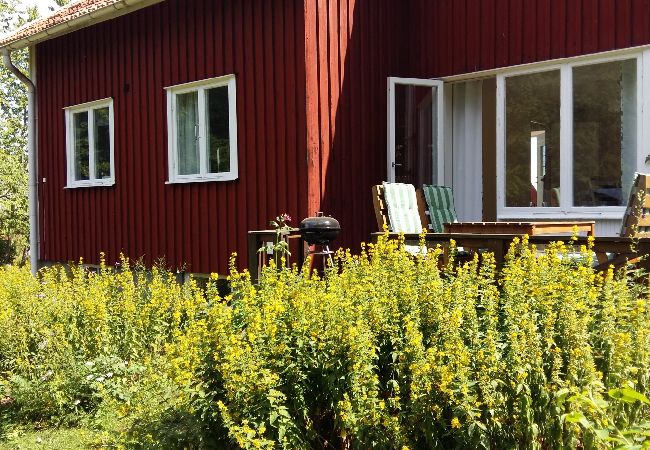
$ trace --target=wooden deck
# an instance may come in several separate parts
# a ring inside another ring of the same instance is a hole
[[[514,239],[524,235],[510,233],[504,234],[476,233],[430,233],[425,236],[426,245],[431,247],[439,244],[444,248],[453,239],[457,246],[473,249],[484,249],[493,253],[498,267],[502,266],[505,257]],[[650,254],[650,238],[646,237],[639,238],[625,237],[595,237],[593,249],[597,256],[612,253],[625,256],[631,259]],[[559,241],[579,246],[588,244],[589,236],[573,236],[565,234],[545,234],[528,236],[531,244],[541,245]],[[405,238],[408,243],[419,242],[419,234],[406,234]],[[385,233],[378,232],[371,235],[371,240],[374,242]],[[650,261],[644,260],[638,265],[650,270]],[[389,238],[398,238],[400,233],[389,233]]]

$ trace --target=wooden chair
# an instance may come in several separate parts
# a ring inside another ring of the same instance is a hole
[[[626,211],[622,223],[620,236],[624,238],[650,238],[650,174],[637,173],[630,194]],[[630,243],[630,250],[625,252],[610,254],[602,252],[597,252],[598,264],[596,267],[599,270],[605,270],[612,265],[616,268],[620,268],[628,265],[637,264],[643,260],[646,255],[639,255],[635,248],[634,248],[633,239]]]
[[[446,186],[428,185],[423,185],[422,189],[425,202],[426,212],[429,219],[429,230],[437,233],[441,233],[445,232],[445,224],[454,223],[458,222],[455,207],[452,189]]]
[[[384,195],[384,186],[383,185],[376,185],[372,187],[372,197],[378,231],[383,231],[385,226],[387,227],[389,231],[398,233],[405,230],[394,229],[393,225],[390,222],[388,211]],[[425,213],[426,209],[423,195],[421,190],[416,189],[416,200],[422,228],[428,229],[428,221]]]
[[[650,237],[650,175],[646,174],[637,173],[631,190],[627,208],[623,220],[620,236],[627,237]]]

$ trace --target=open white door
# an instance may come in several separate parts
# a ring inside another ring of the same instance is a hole
[[[444,184],[444,174],[443,127],[443,82],[438,80],[389,77],[388,82],[388,159],[387,175],[388,181],[408,183],[418,186],[425,184]]]

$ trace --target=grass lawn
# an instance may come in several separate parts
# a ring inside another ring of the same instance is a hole
[[[91,430],[80,428],[73,429],[50,429],[35,431],[34,430],[20,429],[13,430],[3,437],[0,441],[0,450],[32,450],[55,449],[59,450],[86,449],[101,448],[101,439],[99,434]]]

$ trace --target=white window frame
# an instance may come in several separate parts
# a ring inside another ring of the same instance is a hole
[[[77,188],[92,187],[113,186],[115,182],[114,145],[114,119],[113,98],[106,98],[64,108],[65,114],[66,138],[67,180],[66,188]],[[97,109],[107,108],[109,108],[110,163],[110,177],[106,178],[95,178],[95,156],[94,115],[92,112]],[[73,115],[82,112],[88,112],[88,118],[89,162],[89,180],[75,180],[75,147],[74,126]]]
[[[621,219],[625,212],[626,206],[605,206],[589,207],[573,206],[573,67],[592,65],[616,61],[636,59],[637,63],[637,150],[637,171],[647,171],[645,156],[640,152],[647,147],[648,139],[644,130],[650,116],[644,107],[646,100],[645,93],[650,91],[647,85],[650,80],[650,50],[637,51],[624,51],[602,55],[592,55],[531,65],[526,67],[500,71],[496,76],[497,89],[497,214],[499,219],[544,219],[580,218],[589,219]],[[505,207],[506,171],[505,81],[508,77],[549,71],[560,70],[560,205],[556,207]]]
[[[167,95],[168,150],[168,184],[219,181],[230,181],[238,179],[237,142],[236,76],[233,74],[224,76],[177,85],[165,88]],[[228,88],[229,117],[230,172],[208,173],[207,136],[207,115],[205,97],[205,91],[224,86]],[[178,173],[177,130],[175,113],[176,109],[176,95],[198,91],[199,153],[199,162],[200,172],[196,174],[182,175]]]
[[[444,82],[438,79],[426,79],[394,77],[388,77],[387,104],[388,102],[387,161],[387,181],[394,182],[396,170],[395,154],[396,138],[395,134],[396,116],[396,101],[395,97],[397,85],[416,86],[430,88],[432,92],[436,92],[436,101],[437,116],[432,114],[432,133],[435,131],[437,135],[437,158],[436,165],[437,167],[436,180],[430,180],[434,184],[444,184],[445,165],[444,136]]]

